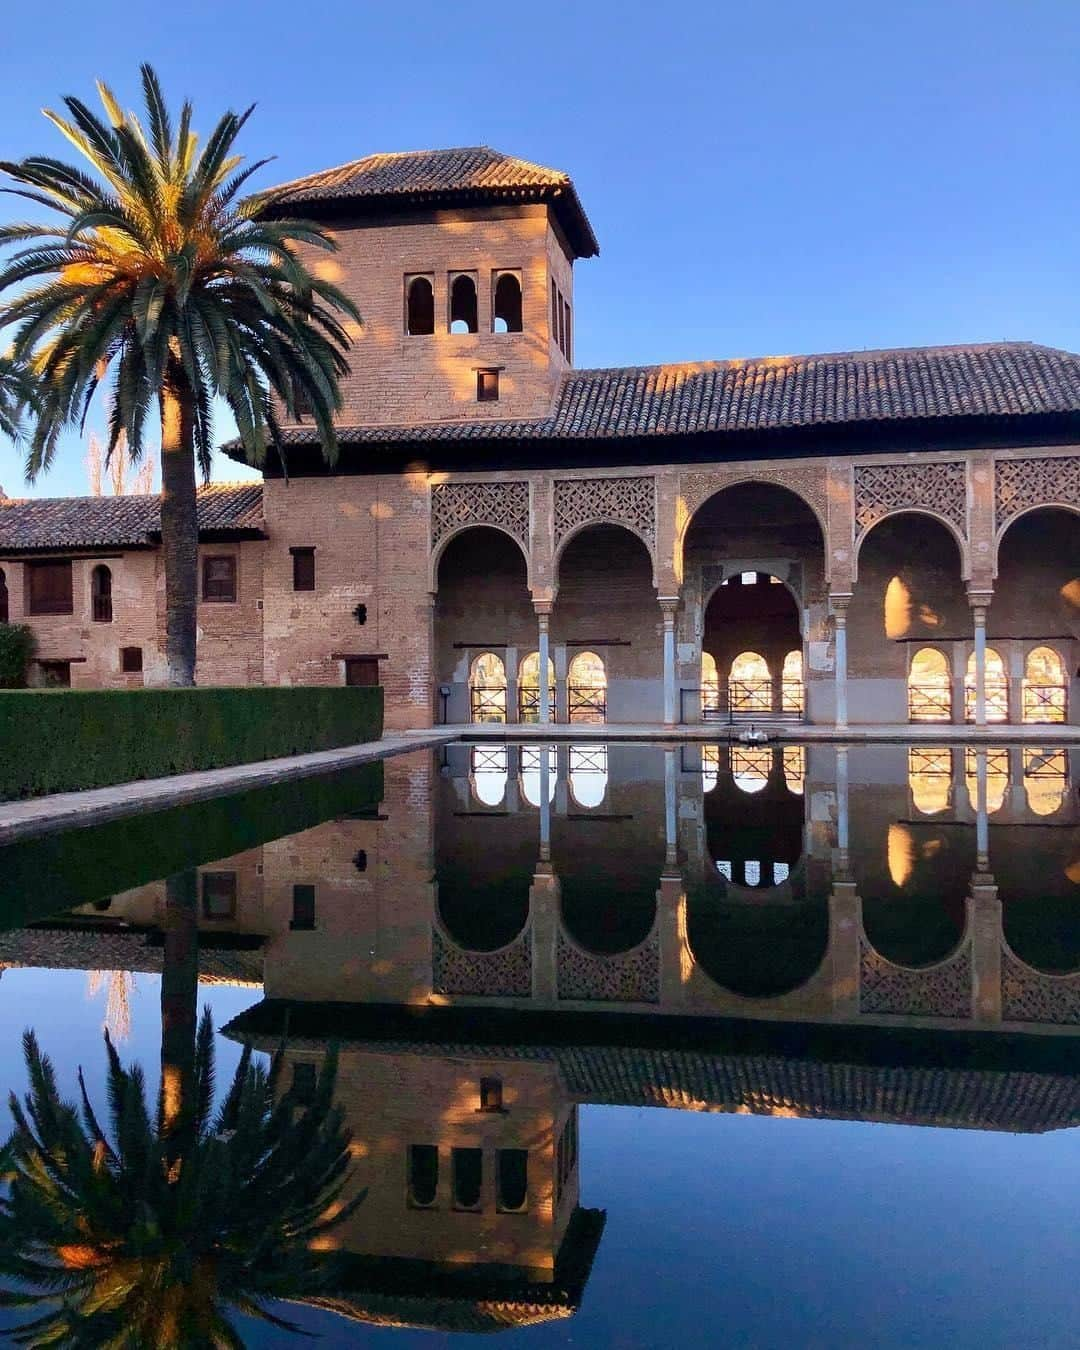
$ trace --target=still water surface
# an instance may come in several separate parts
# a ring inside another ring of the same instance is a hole
[[[213,1010],[220,1099],[246,1043],[264,1060],[284,1043],[280,1086],[301,1113],[332,1044],[341,1053],[335,1092],[353,1141],[345,1200],[366,1186],[365,1200],[322,1244],[336,1264],[331,1285],[271,1308],[328,1344],[442,1345],[459,1332],[496,1331],[523,1346],[1064,1346],[1076,1343],[1080,1131],[1080,803],[1077,752],[1044,748],[756,747],[451,746],[355,772],[15,845],[0,853],[0,1068],[9,1089],[27,1090],[19,1037],[30,1026],[55,1063],[63,1095],[76,1100],[78,1066],[104,1115],[106,1025],[124,1060],[142,1063],[154,1102],[162,1059],[162,968],[172,1022],[185,999]],[[280,1347],[297,1336],[237,1315],[244,1344]],[[185,879],[195,945],[177,928],[177,878]]]

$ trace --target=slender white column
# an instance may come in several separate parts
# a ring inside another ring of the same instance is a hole
[[[546,610],[537,614],[539,632],[538,641],[539,685],[539,704],[538,719],[540,723],[549,723],[551,719],[549,675],[549,614]]]
[[[976,749],[976,839],[977,855],[976,868],[979,873],[989,872],[989,838],[988,815],[987,764],[987,753],[985,749]]]
[[[542,743],[539,748],[540,758],[539,778],[540,796],[540,804],[539,808],[540,824],[539,857],[542,862],[550,861],[550,837],[551,823],[550,748],[548,744]],[[541,711],[541,719],[547,721],[542,704]]]
[[[840,856],[840,865],[842,870],[846,870],[849,850],[849,794],[848,749],[845,745],[837,748],[836,757],[837,808],[837,843]]]
[[[675,866],[677,860],[677,828],[676,753],[674,749],[666,749],[665,754],[665,867]]]
[[[675,621],[678,602],[678,598],[660,598],[663,621],[663,718],[665,726],[674,726],[676,714],[675,661]]]
[[[986,684],[986,639],[987,597],[980,595],[968,595],[972,608],[974,628],[975,683],[975,724],[981,727],[986,725],[987,719]]]
[[[851,597],[847,595],[835,595],[831,598],[835,624],[835,723],[838,728],[846,729],[848,725],[847,690],[847,640],[846,623],[847,607]]]

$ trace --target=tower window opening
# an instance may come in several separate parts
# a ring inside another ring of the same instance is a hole
[[[499,1149],[497,1155],[497,1207],[500,1212],[522,1212],[527,1208],[528,1188],[528,1151],[523,1149]]]
[[[435,322],[434,293],[432,279],[424,274],[405,278],[406,308],[406,333],[411,336],[434,334]]]
[[[459,273],[452,277],[450,288],[450,300],[449,331],[453,334],[473,334],[478,332],[478,315],[477,288],[474,273]]]
[[[408,1199],[411,1206],[421,1208],[429,1208],[434,1206],[437,1195],[439,1168],[439,1157],[437,1145],[415,1144],[409,1148]]]
[[[493,331],[497,333],[517,333],[523,331],[522,290],[520,277],[517,273],[507,271],[496,274],[493,292]]]
[[[481,1207],[482,1180],[482,1151],[478,1148],[453,1148],[451,1154],[452,1190],[453,1204],[456,1209],[477,1210]]]
[[[92,617],[94,622],[108,623],[112,622],[113,616],[112,589],[112,572],[106,565],[99,565],[92,570]]]
[[[499,371],[495,369],[483,369],[477,371],[477,392],[476,397],[478,402],[493,402],[499,400]]]

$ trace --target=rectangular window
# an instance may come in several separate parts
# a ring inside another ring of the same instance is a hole
[[[316,890],[314,885],[302,884],[293,886],[293,910],[290,928],[295,931],[310,931],[315,929],[315,914]]]
[[[202,877],[202,895],[203,915],[206,920],[227,920],[235,917],[237,893],[237,876],[235,872],[203,872]]]
[[[143,669],[143,651],[141,647],[123,647],[120,652],[121,658],[121,669],[123,673],[141,673]]]
[[[523,1149],[500,1149],[497,1154],[497,1207],[500,1212],[522,1212],[527,1209],[528,1193],[528,1152]]]
[[[559,296],[558,329],[558,345],[565,357],[567,351],[566,340],[566,307],[560,292]]]
[[[317,1066],[311,1062],[298,1062],[293,1065],[292,1094],[296,1104],[304,1106],[310,1105],[314,1101],[317,1087]]]
[[[52,661],[44,660],[39,662],[43,685],[47,688],[66,688],[71,686],[71,663],[67,661]]]
[[[380,683],[378,657],[350,657],[345,659],[345,685],[365,687],[376,686]]]
[[[482,1151],[477,1148],[454,1148],[451,1153],[453,1206],[457,1209],[477,1211],[481,1206],[482,1170]]]
[[[556,281],[552,278],[551,283],[551,341],[558,345],[559,316],[560,310],[559,297],[559,293]]]
[[[428,1208],[434,1206],[437,1198],[439,1167],[438,1147],[431,1145],[411,1145],[409,1151],[408,1198],[410,1206]]]
[[[202,584],[202,598],[204,602],[221,603],[234,603],[236,599],[236,557],[231,555],[211,555],[203,557]]]
[[[57,561],[38,561],[25,563],[28,601],[28,613],[32,615],[73,614],[72,564],[70,560]]]
[[[571,353],[572,348],[571,325],[572,314],[570,303],[564,300],[564,353],[568,361],[572,360]]]
[[[502,1080],[492,1077],[485,1077],[480,1079],[480,1088],[479,1092],[480,1102],[479,1110],[483,1112],[496,1113],[503,1111]]]
[[[316,590],[315,579],[315,549],[311,547],[291,548],[293,575],[293,590],[310,592]]]
[[[499,400],[499,370],[477,370],[477,402],[490,402]]]

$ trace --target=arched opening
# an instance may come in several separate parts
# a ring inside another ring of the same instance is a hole
[[[531,806],[539,808],[543,798],[543,779],[544,758],[546,754],[547,782],[547,796],[549,804],[554,798],[557,780],[557,754],[554,746],[541,747],[524,745],[520,749],[520,779],[522,795]]]
[[[613,821],[604,826],[604,840],[595,841],[597,826],[589,820],[553,820],[552,855],[553,870],[560,880],[562,923],[575,944],[595,955],[609,956],[632,950],[649,936],[656,917],[657,892],[663,861],[663,847],[650,832],[642,831],[640,821]]]
[[[979,753],[985,754],[986,808],[987,814],[994,814],[1002,807],[1009,784],[1009,753],[1007,749],[988,749],[980,753],[970,747],[965,749],[965,782],[972,810],[978,810],[979,781],[978,760]]]
[[[1004,661],[995,649],[988,647],[985,653],[985,697],[986,719],[988,723],[1005,723],[1008,719],[1008,682]],[[968,657],[965,676],[965,721],[974,723],[976,715],[976,659],[974,651]]]
[[[720,687],[718,671],[715,659],[710,652],[703,650],[701,660],[701,708],[703,718],[707,719],[720,714]]]
[[[498,275],[495,284],[493,298],[493,331],[497,333],[517,333],[523,330],[521,278],[515,272],[503,272]]]
[[[484,652],[473,660],[470,671],[470,697],[471,721],[477,723],[504,723],[507,719],[507,686],[504,663],[500,657],[490,652]]]
[[[600,523],[581,530],[568,541],[558,557],[558,590],[551,617],[551,641],[574,652],[590,656],[595,676],[597,660],[603,668],[604,686],[581,686],[575,696],[574,721],[594,720],[602,706],[604,720],[615,722],[644,722],[656,720],[663,705],[663,649],[660,611],[653,582],[652,561],[646,545],[629,528]]]
[[[540,660],[538,652],[532,652],[524,658],[519,667],[519,686],[518,690],[519,718],[520,722],[538,722],[540,711]],[[548,658],[548,709],[554,711],[556,691],[554,663]]]
[[[1068,974],[1080,968],[1080,842],[1074,829],[1032,828],[1024,824],[995,826],[994,874],[1003,911],[1003,926],[1006,940],[1016,955],[1036,969],[1049,974]]]
[[[767,712],[772,709],[773,693],[773,683],[766,660],[756,652],[744,651],[735,656],[731,663],[727,683],[727,697],[728,709],[734,713]]]
[[[1059,811],[1063,805],[1068,791],[1069,774],[1067,754],[1064,749],[1041,749],[1033,748],[1023,750],[1023,783],[1029,809],[1038,816],[1050,816]]]
[[[406,298],[406,331],[408,335],[432,335],[435,330],[435,313],[433,284],[428,276],[415,276],[408,280]]]
[[[695,513],[686,532],[683,547],[684,575],[683,594],[689,607],[700,605],[703,663],[702,698],[703,717],[730,714],[750,719],[766,712],[798,720],[807,709],[805,695],[797,700],[794,685],[789,690],[788,707],[784,707],[782,674],[785,658],[793,651],[803,652],[811,605],[824,594],[824,539],[814,510],[794,492],[774,484],[744,482],[722,490],[707,500]],[[734,658],[748,651],[762,656],[772,676],[769,705],[763,708],[760,690],[747,710],[729,709],[727,681]],[[720,678],[715,699],[705,677],[704,656],[710,655]]]
[[[467,273],[459,273],[452,279],[450,293],[450,333],[455,334],[478,333],[478,310],[476,281],[474,275]]]
[[[858,554],[858,576],[847,616],[849,673],[848,694],[850,720],[867,722],[936,721],[951,721],[952,699],[948,699],[948,711],[936,677],[931,678],[926,700],[917,698],[914,710],[911,701],[912,653],[930,645],[970,639],[972,628],[971,613],[962,576],[962,559],[956,538],[945,524],[933,517],[917,512],[902,512],[872,525],[861,541]]]
[[[475,683],[495,686],[493,696],[477,700],[488,714],[501,714],[495,720],[506,720],[507,714],[516,715],[516,707],[507,705],[507,693],[499,694],[499,686],[507,683],[505,661],[508,647],[527,652],[536,642],[537,623],[528,587],[526,563],[521,547],[505,533],[487,525],[467,528],[449,541],[441,555],[436,580],[434,627],[436,714],[448,724],[461,724],[473,720],[474,706],[472,672],[475,657],[485,654],[498,657],[503,666],[501,674],[496,666]]]
[[[485,805],[493,807],[501,805],[504,799],[508,780],[508,749],[505,745],[495,746],[476,746],[472,749],[470,766],[473,791],[478,801]]]
[[[945,655],[935,648],[926,647],[918,649],[912,657],[908,678],[908,719],[914,722],[950,722],[952,714],[952,702],[951,679],[948,661]]]
[[[603,660],[593,652],[585,651],[576,655],[570,663],[567,678],[567,695],[568,721],[573,722],[597,724],[605,722],[607,679]]]
[[[1029,652],[1025,662],[1025,673],[1022,686],[1022,718],[1025,723],[1065,723],[1067,715],[1067,679],[1064,664],[1058,652],[1047,646],[1039,646]]]
[[[570,792],[575,802],[585,810],[594,809],[602,804],[607,793],[608,777],[608,747],[602,744],[588,744],[569,747],[568,759]]]
[[[803,654],[801,649],[791,650],[785,657],[782,668],[781,705],[784,712],[795,714],[801,717],[804,711]]]
[[[112,572],[106,565],[98,565],[93,570],[91,578],[92,606],[92,617],[94,622],[107,623],[112,622],[113,616],[112,589]]]
[[[519,935],[528,921],[533,851],[520,846],[497,849],[490,848],[490,817],[486,824],[489,834],[488,841],[474,838],[471,831],[463,831],[459,841],[472,840],[475,857],[452,848],[443,854],[436,869],[439,917],[447,933],[458,946],[469,951],[488,952],[505,947]]]
[[[936,815],[949,809],[951,802],[952,777],[953,771],[952,751],[950,747],[913,747],[908,749],[908,779],[913,809],[923,815]]]
[[[789,791],[797,795],[803,795],[805,790],[806,768],[806,746],[785,746],[782,752],[782,759],[784,778]]]
[[[9,623],[9,598],[5,572],[0,567],[0,623]]]

